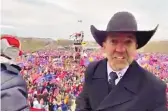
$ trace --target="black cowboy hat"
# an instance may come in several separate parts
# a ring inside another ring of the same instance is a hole
[[[102,46],[102,44],[105,40],[107,36],[108,33],[113,32],[117,32],[115,33],[120,32],[131,33],[135,34],[137,41],[138,46],[137,49],[141,48],[142,47],[147,44],[148,40],[149,41],[156,31],[158,27],[158,24],[155,29],[147,31],[138,31],[137,28],[137,23],[134,16],[131,13],[127,12],[117,12],[110,20],[107,26],[107,27],[106,31],[102,31],[97,29],[92,25],[91,26],[91,32],[94,38],[99,45]]]

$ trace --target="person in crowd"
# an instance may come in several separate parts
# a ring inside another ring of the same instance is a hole
[[[22,77],[20,74],[21,69],[16,63],[14,60],[21,55],[21,53],[20,46],[21,48],[20,42],[17,38],[17,37],[10,35],[3,35],[0,40],[1,42],[1,54],[0,58],[1,68],[1,111],[28,111],[28,103],[27,98],[28,100],[27,86],[26,82]]]

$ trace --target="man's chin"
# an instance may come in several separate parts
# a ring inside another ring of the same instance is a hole
[[[130,65],[128,64],[116,64],[115,67],[117,71],[119,71],[127,67],[128,66]]]

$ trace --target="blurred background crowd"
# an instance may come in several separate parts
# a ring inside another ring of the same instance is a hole
[[[32,53],[26,52],[22,57],[18,57],[16,61],[17,61],[18,65],[22,68],[21,74],[26,81],[28,86],[28,102],[31,110],[60,111],[66,111],[75,109],[75,98],[78,96],[82,89],[82,85],[84,81],[84,72],[88,64],[93,61],[99,60],[105,57],[102,51],[98,49],[93,49],[85,50],[81,53],[74,52],[73,50],[67,49],[62,49],[60,50],[57,49],[53,50],[42,50]],[[138,53],[136,57],[137,62],[143,67],[153,73],[168,84],[168,55],[164,54],[156,53]],[[168,88],[167,93],[168,95]]]

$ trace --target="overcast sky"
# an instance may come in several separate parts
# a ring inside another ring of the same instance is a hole
[[[120,11],[129,11],[134,14],[138,23],[138,28],[141,30],[149,30],[154,29],[157,24],[159,24],[158,30],[154,36],[152,40],[157,40],[168,39],[168,0],[1,0],[2,4],[1,11],[1,28],[2,33],[15,34],[13,35],[28,37],[34,37],[51,38],[55,39],[60,38],[69,38],[69,35],[73,34],[74,32],[78,32],[82,30],[84,31],[86,40],[92,40],[93,38],[90,32],[90,25],[94,25],[101,30],[105,30],[107,24],[109,20],[115,12]],[[78,20],[82,20],[82,23],[79,23]]]

